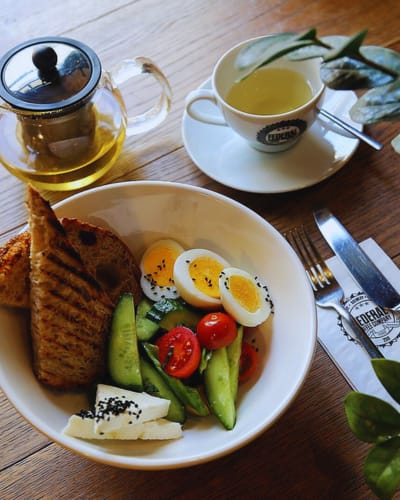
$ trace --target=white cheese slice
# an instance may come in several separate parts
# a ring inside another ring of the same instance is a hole
[[[139,439],[146,440],[155,440],[176,439],[182,437],[183,435],[181,424],[174,422],[169,421],[165,419],[160,419],[152,421],[145,422],[142,424],[138,424],[142,426],[142,428],[140,432]]]
[[[161,418],[167,415],[170,403],[169,400],[152,396],[146,393],[140,393],[119,388],[103,384],[99,384],[97,388],[95,410],[94,429],[96,433],[108,432],[120,429],[127,426]]]
[[[63,431],[63,433],[69,436],[87,439],[109,439],[132,440],[140,439],[153,440],[161,440],[176,439],[182,437],[183,433],[181,425],[175,422],[171,422],[162,418],[156,420],[128,425],[120,429],[107,432],[103,432],[99,433],[95,431],[94,420],[94,416],[89,417],[82,415],[72,415]]]

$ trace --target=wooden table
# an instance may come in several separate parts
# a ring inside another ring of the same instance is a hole
[[[369,27],[368,43],[400,50],[399,22],[400,6],[398,0],[354,0],[316,1],[284,0],[170,0],[162,2],[155,0],[75,0],[53,1],[3,0],[0,12],[1,32],[0,53],[25,40],[46,34],[68,36],[85,42],[97,52],[106,68],[112,67],[118,60],[135,55],[147,55],[157,62],[170,80],[174,95],[172,111],[161,127],[139,138],[128,139],[114,168],[95,185],[141,179],[177,181],[203,187],[227,195],[251,208],[282,232],[299,223],[305,223],[314,231],[311,213],[313,207],[324,203],[340,218],[358,241],[372,236],[394,260],[400,263],[400,207],[398,200],[400,185],[400,159],[390,146],[390,141],[398,131],[396,123],[370,127],[369,132],[385,145],[379,153],[362,144],[345,167],[323,182],[299,191],[280,194],[252,194],[228,188],[207,177],[194,165],[183,146],[181,134],[181,121],[185,96],[207,78],[219,56],[239,41],[264,34],[286,31],[302,31],[315,25],[321,35],[341,34],[348,35]],[[243,449],[215,461],[187,469],[151,472],[122,470],[94,463],[79,457],[51,442],[28,425],[0,392],[0,498],[197,498],[285,498],[308,499],[331,498],[373,498],[363,479],[362,465],[368,447],[357,440],[348,429],[343,408],[343,400],[350,388],[322,348],[318,346],[310,373],[303,388],[291,407],[273,427]],[[2,168],[0,174],[0,244],[19,231],[26,221],[24,202],[26,186]],[[45,193],[53,204],[71,193]],[[320,240],[319,245],[326,258],[331,254]],[[126,97],[128,106],[135,98],[129,93]],[[139,99],[147,100],[145,92]]]

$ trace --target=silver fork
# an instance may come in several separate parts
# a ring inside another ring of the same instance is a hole
[[[344,319],[351,329],[355,338],[371,358],[384,358],[382,354],[369,337],[343,305],[344,292],[323,259],[322,259],[306,230],[303,226],[290,230],[286,237],[287,240],[296,251],[304,266],[311,283],[314,293],[317,306],[324,308],[333,308]]]

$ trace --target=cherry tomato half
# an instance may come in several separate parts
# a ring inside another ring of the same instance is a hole
[[[220,312],[213,312],[204,316],[199,322],[197,328],[197,334],[201,345],[207,349],[212,350],[219,349],[232,343],[235,339],[237,335],[237,326],[235,321],[227,314]]]
[[[254,374],[257,368],[258,362],[258,354],[255,348],[249,342],[243,341],[242,346],[240,361],[239,372],[239,383],[245,382],[251,378]]]
[[[159,349],[159,360],[163,367],[166,373],[178,378],[186,378],[192,375],[199,365],[201,356],[201,349],[199,341],[193,331],[183,326],[179,326],[172,329],[157,340],[156,343]]]

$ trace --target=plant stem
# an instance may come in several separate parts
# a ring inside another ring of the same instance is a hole
[[[352,56],[353,58],[358,60],[377,70],[378,70],[390,76],[392,76],[396,79],[400,77],[399,73],[391,69],[381,65],[377,63],[372,60],[366,58],[360,53],[356,56],[356,55]]]

